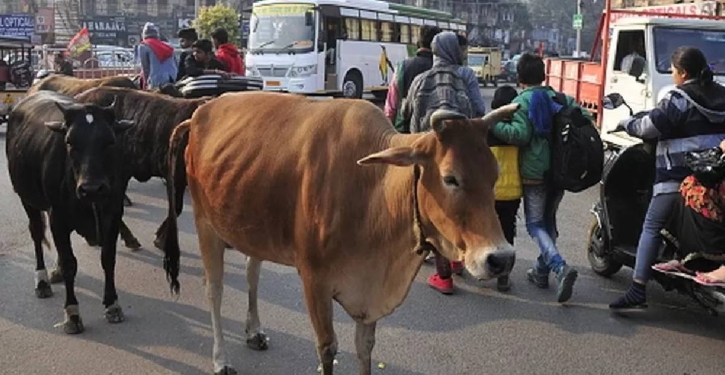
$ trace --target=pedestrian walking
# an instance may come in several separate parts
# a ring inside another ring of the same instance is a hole
[[[404,120],[403,114],[401,110],[402,102],[407,96],[411,85],[414,79],[420,74],[430,69],[433,65],[433,53],[431,49],[431,45],[434,37],[441,32],[441,29],[435,26],[423,25],[419,30],[416,56],[405,60],[398,64],[388,87],[388,93],[385,104],[384,110],[385,114],[393,124],[397,131],[403,133],[410,133],[410,124]]]
[[[457,112],[467,118],[484,115],[485,110],[475,74],[468,68],[462,66],[464,59],[464,51],[457,35],[452,32],[441,32],[434,37],[432,42],[433,64],[431,69],[419,74],[413,81],[402,108],[403,114],[403,121],[410,124],[409,129],[411,133],[425,132],[430,130],[430,117],[437,109],[444,109]],[[442,293],[450,295],[453,291],[453,286],[451,262],[436,252],[436,273],[429,278],[428,282],[429,286]],[[475,81],[478,98],[470,90],[472,86],[471,81]],[[460,266],[460,263],[454,264]]]
[[[551,165],[551,147],[549,139],[553,131],[554,118],[559,106],[554,102],[557,92],[550,87],[542,85],[545,79],[545,66],[541,57],[531,54],[523,54],[517,65],[518,81],[523,90],[512,102],[520,104],[520,108],[515,112],[510,122],[500,122],[492,128],[494,136],[507,143],[520,146],[519,162],[523,188],[524,214],[528,233],[537,244],[540,252],[533,267],[527,271],[527,279],[539,288],[549,288],[549,273],[554,272],[557,285],[557,302],[564,302],[570,299],[578,273],[577,269],[567,264],[556,245],[558,234],[556,223],[556,216],[564,191],[555,187],[548,175]],[[567,106],[578,106],[573,98],[566,96]],[[589,118],[587,111],[581,111]]]
[[[505,238],[513,246],[516,233],[516,227],[517,213],[520,206],[522,194],[522,186],[519,168],[519,148],[514,145],[505,144],[493,136],[489,136],[489,145],[499,164],[499,177],[495,186],[495,209]],[[511,103],[519,94],[513,86],[502,86],[495,91],[491,105],[492,110]],[[497,278],[497,290],[502,291],[508,291],[511,286],[509,275]]]

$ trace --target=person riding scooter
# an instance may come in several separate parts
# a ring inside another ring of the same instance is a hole
[[[651,277],[652,267],[656,260],[662,241],[661,231],[666,225],[676,204],[680,204],[679,195],[680,183],[693,172],[685,163],[685,154],[694,151],[701,151],[718,146],[725,138],[725,87],[714,82],[712,72],[702,51],[693,47],[680,47],[673,54],[671,60],[672,79],[676,85],[653,110],[636,115],[621,122],[618,128],[635,137],[657,140],[656,163],[656,173],[653,195],[648,208],[636,252],[636,261],[632,283],[626,294],[609,305],[614,310],[646,308],[646,284]]]
[[[653,269],[665,273],[687,277],[704,286],[725,287],[725,265],[721,265],[725,257],[725,140],[718,147],[702,152],[688,154],[686,158],[688,164],[694,173],[686,178],[680,186],[680,202],[675,209],[667,230],[677,238],[678,250],[678,259],[655,265]]]

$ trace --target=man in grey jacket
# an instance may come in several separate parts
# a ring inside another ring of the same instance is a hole
[[[475,73],[469,67],[463,66],[464,56],[463,47],[467,44],[465,37],[460,37],[452,32],[442,32],[435,36],[432,43],[433,65],[431,69],[420,74],[414,79],[403,106],[405,121],[409,119],[411,133],[424,132],[430,130],[430,117],[436,110],[443,109],[457,112],[469,118],[485,115],[485,104],[482,98]],[[442,293],[449,294],[453,292],[453,284],[452,273],[463,267],[459,262],[451,262],[436,252],[435,259],[437,272],[428,279],[429,286]]]
[[[472,69],[463,65],[464,55],[463,48],[467,44],[465,38],[452,32],[443,32],[435,36],[432,44],[433,58],[433,68],[417,76],[413,82],[403,106],[404,116],[410,119],[410,126],[411,132],[421,132],[430,130],[428,122],[429,117],[435,110],[444,109],[456,111],[470,118],[485,115],[485,104],[481,95],[476,76]]]

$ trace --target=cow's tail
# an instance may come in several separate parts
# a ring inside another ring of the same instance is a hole
[[[176,179],[185,178],[185,173],[178,173],[176,166],[180,162],[179,158],[183,158],[183,154],[188,142],[188,137],[191,121],[187,120],[176,127],[173,132],[170,139],[168,158],[167,196],[169,205],[168,211],[166,233],[164,244],[164,268],[173,294],[179,294],[180,285],[178,279],[180,264],[180,251],[178,233],[176,190],[177,183]]]

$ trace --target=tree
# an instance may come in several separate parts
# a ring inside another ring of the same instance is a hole
[[[201,37],[210,39],[212,32],[218,28],[223,28],[229,33],[229,42],[235,44],[239,43],[240,30],[239,29],[239,16],[235,9],[225,5],[219,4],[209,7],[201,7],[199,11],[199,17],[192,23]]]

